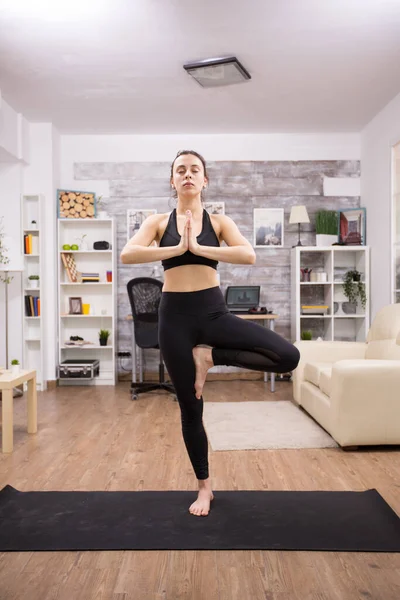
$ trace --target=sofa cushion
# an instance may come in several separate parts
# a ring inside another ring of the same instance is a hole
[[[332,372],[332,368],[328,368],[330,369],[325,369],[321,370],[319,387],[321,391],[330,397],[331,393],[331,384]]]
[[[332,363],[326,362],[314,362],[310,363],[306,363],[304,367],[304,380],[312,383],[318,387],[320,387],[320,381],[321,373],[324,372],[330,376],[332,369]]]

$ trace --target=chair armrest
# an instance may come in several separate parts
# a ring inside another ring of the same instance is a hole
[[[390,435],[390,430],[399,432],[400,414],[400,360],[381,360],[368,359],[364,360],[342,360],[335,363],[332,369],[331,407],[332,411],[332,433],[339,443],[342,441],[335,436],[344,438],[350,431],[374,428],[378,435],[382,437],[382,433]]]
[[[293,372],[293,394],[295,401],[299,404],[301,403],[300,396],[300,387],[304,377],[304,367],[307,362],[323,362],[332,363],[344,359],[364,359],[367,346],[367,344],[363,342],[322,341],[296,341],[294,344],[298,349],[300,353],[300,360],[298,366]]]

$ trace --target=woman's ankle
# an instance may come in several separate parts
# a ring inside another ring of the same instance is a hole
[[[202,480],[198,480],[198,485],[199,489],[207,489],[211,490],[211,482],[210,478],[209,478]]]

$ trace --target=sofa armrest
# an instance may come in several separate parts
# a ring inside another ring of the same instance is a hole
[[[332,383],[330,400],[332,413],[332,434],[337,441],[343,445],[354,430],[369,433],[372,427],[379,439],[388,439],[389,444],[391,434],[399,439],[400,407],[400,360],[380,360],[368,359],[366,360],[342,360],[335,363],[332,369]]]
[[[300,353],[300,360],[298,366],[293,372],[293,395],[296,402],[301,405],[300,392],[300,387],[304,377],[304,367],[307,362],[323,362],[332,363],[344,359],[364,359],[367,346],[367,344],[363,342],[322,341],[296,341],[294,344],[298,349]]]

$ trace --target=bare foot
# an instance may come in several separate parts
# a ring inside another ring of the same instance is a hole
[[[195,389],[196,393],[196,398],[201,399],[202,392],[203,388],[206,378],[208,370],[214,365],[212,358],[212,352],[211,348],[206,348],[197,346],[193,348],[193,357],[196,369]]]
[[[200,489],[199,491],[197,500],[190,506],[189,511],[192,514],[196,516],[207,516],[209,512],[210,508],[210,504],[214,497],[212,491],[208,489]]]

